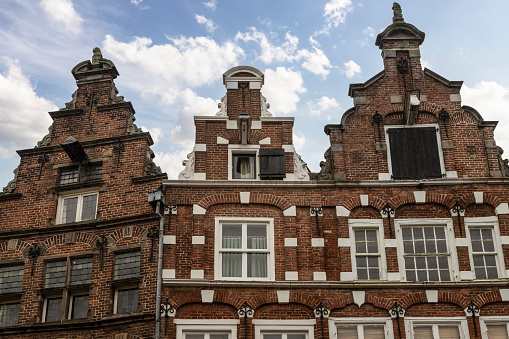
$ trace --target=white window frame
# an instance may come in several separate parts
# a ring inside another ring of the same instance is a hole
[[[44,297],[43,309],[42,316],[42,322],[44,323],[48,322],[46,321],[47,313],[47,304],[49,299],[53,299],[60,298],[61,300],[62,305],[61,306],[61,311],[60,320],[54,322],[50,322],[50,323],[54,323],[61,322],[62,318],[62,312],[65,306],[64,303],[64,298],[62,293],[58,294],[54,294],[48,295]]]
[[[259,153],[260,145],[234,145],[236,144],[230,145],[229,143],[228,148],[228,179],[238,181],[251,181],[255,180],[258,181],[260,180],[259,172],[260,173]],[[246,154],[246,155],[251,154],[255,155],[255,178],[251,179],[233,179],[233,154],[237,154],[241,155]]]
[[[236,319],[174,319],[173,321],[176,326],[176,339],[184,339],[184,334],[187,332],[205,333],[216,332],[229,332],[230,336],[231,337],[227,339],[237,339],[237,327],[240,323],[240,320]]]
[[[413,219],[394,219],[395,229],[397,244],[399,271],[403,281],[407,281],[405,267],[403,242],[401,227],[414,226],[444,226],[446,231],[446,239],[449,258],[449,268],[451,280],[449,281],[460,281],[460,274],[459,265],[452,219],[448,218],[427,218],[417,219],[411,218]],[[415,281],[418,283],[423,283],[419,281]]]
[[[393,323],[391,317],[345,317],[339,318],[333,317],[329,319],[329,338],[334,339],[338,339],[337,328],[340,325],[377,325],[384,326],[384,331],[386,339],[390,339],[394,338],[393,327]]]
[[[138,289],[138,303],[139,305],[140,295],[140,290],[139,285],[127,285],[129,286],[124,286],[116,288],[115,287],[114,300],[114,305],[113,313],[116,314],[125,314],[138,312],[139,310],[138,305],[136,310],[131,312],[120,313],[116,312],[118,311],[118,292],[124,290]]]
[[[274,241],[274,222],[273,218],[261,218],[239,217],[215,217],[215,253],[214,257],[215,279],[220,280],[249,281],[271,281],[275,280],[275,264]],[[268,268],[267,269],[268,277],[264,278],[246,277],[222,277],[222,262],[221,258],[222,246],[222,225],[231,223],[254,224],[266,224],[267,226]]]
[[[316,319],[300,320],[276,320],[254,319],[252,322],[255,327],[255,339],[262,339],[264,332],[278,333],[282,334],[294,332],[305,333],[306,335],[306,339],[314,339],[314,330],[316,323]]]
[[[414,338],[414,334],[413,329],[414,325],[429,325],[433,327],[434,334],[438,331],[436,327],[440,325],[453,326],[459,326],[460,335],[460,339],[466,339],[470,338],[468,327],[467,319],[464,317],[445,317],[447,318],[439,317],[404,317],[406,333],[406,338],[410,339]]]
[[[472,274],[475,278],[475,271],[473,259],[472,240],[471,242],[470,229],[473,228],[491,228],[493,233],[493,238],[497,265],[498,279],[505,278],[507,277],[507,273],[505,269],[505,265],[503,251],[501,241],[500,231],[497,216],[490,216],[488,217],[470,217],[464,218],[468,242],[469,256]]]
[[[392,166],[391,154],[390,149],[390,142],[388,138],[388,129],[414,128],[427,127],[432,127],[440,129],[439,124],[418,124],[416,125],[385,125],[384,130],[386,138],[387,154],[387,158],[389,174],[389,178],[392,178],[393,173]],[[439,132],[436,133],[437,139],[437,146],[438,148],[441,173],[446,173],[445,166],[441,141],[441,137]],[[409,179],[412,180],[429,180],[427,179]]]
[[[506,325],[508,333],[509,333],[509,316],[480,316],[479,319],[481,334],[482,339],[488,339],[487,333],[488,329],[487,330],[487,325],[495,324],[500,325]]]
[[[387,268],[385,247],[384,236],[383,219],[349,219],[349,231],[351,243],[352,245],[351,250],[351,254],[352,268],[354,275],[355,279],[358,280],[357,272],[356,259],[355,233],[356,230],[376,230],[378,235],[379,265],[379,272],[380,280],[387,280]],[[370,280],[373,281],[378,281],[376,280]]]
[[[75,221],[67,222],[64,223],[81,222],[83,203],[83,196],[95,195],[97,196],[95,210],[95,218],[86,221],[89,221],[97,219],[97,210],[99,202],[99,193],[96,188],[95,190],[84,190],[74,191],[70,193],[59,195],[58,200],[57,212],[56,221],[57,224],[63,224],[63,217],[64,199],[72,198],[77,197],[78,199],[76,217]]]
[[[69,320],[76,320],[71,318],[72,314],[72,308],[74,304],[74,298],[77,297],[86,295],[89,296],[89,304],[90,302],[90,294],[87,292],[79,292],[74,294],[72,293],[69,294],[69,302],[67,318]],[[88,317],[88,307],[87,309],[87,317],[85,318],[76,318],[79,319],[87,319]]]

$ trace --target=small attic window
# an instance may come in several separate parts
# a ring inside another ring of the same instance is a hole
[[[285,164],[285,159],[284,155],[285,153],[284,149],[260,149],[259,153],[260,159],[260,179],[281,179],[286,177]]]
[[[232,179],[256,179],[256,154],[232,154],[232,162],[233,166],[232,171]]]

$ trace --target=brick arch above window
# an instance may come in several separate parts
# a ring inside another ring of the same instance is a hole
[[[484,203],[482,204],[471,204],[467,206],[466,205],[464,216],[467,217],[481,217],[496,216],[495,208],[489,204]]]
[[[395,211],[395,218],[425,218],[430,216],[428,215],[433,215],[434,218],[451,218],[450,209],[446,206],[441,204],[435,203],[427,203],[425,204],[406,204],[398,207]]]
[[[352,208],[350,215],[349,214],[349,219],[379,219],[381,218],[380,211],[377,209],[371,206],[360,206],[353,209]]]
[[[254,319],[287,319],[288,314],[292,313],[292,318],[300,320],[307,319],[315,319],[314,309],[307,305],[291,303],[282,304],[271,302],[273,303],[265,303],[257,307],[254,313]]]
[[[293,206],[289,201],[283,198],[274,195],[251,192],[249,204],[260,204],[273,205],[278,207],[283,211]],[[204,198],[196,204],[203,208],[207,209],[212,206],[217,204],[232,203],[236,203],[241,204],[239,191],[235,193],[223,194],[211,195]]]
[[[371,207],[376,209],[379,211],[384,207],[386,203],[381,199],[375,196],[369,196],[368,199],[368,204],[367,206],[363,206],[362,204],[361,200],[360,195],[356,195],[356,196],[350,198],[343,202],[342,206],[351,211],[352,211],[356,208],[361,206],[366,207]]]
[[[238,319],[237,309],[233,306],[229,304],[219,303],[201,303],[201,298],[199,302],[191,302],[180,305],[174,306],[176,310],[176,318],[189,319],[203,319],[203,314],[213,314],[216,319]]]

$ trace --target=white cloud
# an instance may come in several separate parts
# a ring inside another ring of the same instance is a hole
[[[142,130],[147,131],[149,132],[151,136],[155,146],[157,145],[164,135],[161,128],[156,127],[152,128],[149,128],[145,126],[141,126]]]
[[[14,151],[8,149],[3,147],[0,144],[0,159],[7,159],[11,158],[14,154]]]
[[[213,12],[216,8],[217,4],[217,0],[209,0],[211,1],[203,2],[201,3],[207,8],[211,9]]]
[[[344,63],[345,69],[345,73],[347,77],[348,78],[352,78],[357,75],[360,75],[362,72],[361,67],[352,60],[349,61]]]
[[[324,7],[324,16],[329,27],[337,27],[341,23],[345,23],[346,15],[353,10],[353,8],[351,0],[330,0]]]
[[[306,139],[302,132],[294,132],[293,135],[293,144],[296,150],[299,150],[303,148],[305,144],[306,140]]]
[[[309,111],[310,114],[318,116],[319,115],[323,112],[334,108],[338,109],[342,108],[335,98],[330,98],[326,96],[323,96],[315,102],[310,101],[307,103]]]
[[[127,79],[128,85],[140,91],[159,94],[170,88],[184,88],[188,86],[200,86],[211,83],[220,79],[225,71],[238,63],[244,52],[238,45],[229,41],[219,44],[210,37],[188,37],[168,38],[171,43],[158,45],[152,45],[152,40],[144,37],[136,37],[129,43],[117,41],[112,35],[107,35],[103,43],[103,50],[108,53],[110,59],[114,59],[118,68],[122,64],[123,73],[131,79]]]
[[[133,5],[137,6],[145,0],[131,0],[131,4],[135,4]]]
[[[300,99],[299,94],[305,93],[307,90],[303,86],[303,79],[301,73],[284,67],[278,67],[275,71],[271,69],[265,69],[265,84],[262,88],[263,94],[271,105],[271,111],[275,113],[282,113],[284,114],[294,112]]]
[[[422,69],[426,68],[430,68],[431,63],[426,60],[425,60],[421,58],[421,65]]]
[[[368,26],[368,27],[363,30],[364,38],[358,42],[363,47],[368,45],[372,41],[375,36],[375,30],[371,27]]]
[[[506,132],[509,131],[509,121],[507,118],[507,114],[509,111],[509,89],[495,82],[490,82],[482,81],[471,88],[465,85],[461,88],[462,104],[470,106],[474,108],[480,113],[484,120],[500,121],[495,130],[495,136],[497,144],[503,148],[505,152],[503,155],[504,158],[509,158],[509,134]]]
[[[293,35],[288,31],[285,36],[285,42],[278,46],[270,42],[266,34],[257,30],[256,28],[252,27],[249,32],[243,33],[238,32],[235,38],[236,41],[241,40],[245,42],[253,41],[259,44],[261,49],[259,57],[264,63],[268,64],[274,62],[302,62],[301,66],[305,69],[315,74],[320,75],[324,78],[330,73],[331,64],[324,52],[316,47],[311,51],[307,49],[298,49],[298,45],[299,41],[298,37]]]
[[[62,26],[66,31],[70,31],[74,33],[78,33],[81,31],[82,27],[83,20],[77,12],[75,11],[73,3],[69,0],[41,0],[40,5],[45,13],[49,19],[58,24]]]
[[[187,155],[192,151],[192,145],[191,147],[173,152],[156,152],[155,155],[154,161],[157,165],[161,167],[162,171],[167,173],[170,180],[177,179],[179,174],[184,168],[182,161],[187,159]]]
[[[3,121],[0,125],[0,157],[5,157],[6,149],[11,150],[32,147],[47,133],[52,121],[47,112],[54,111],[58,109],[56,105],[48,100],[38,96],[28,77],[24,75],[17,61],[6,58],[2,59],[7,67],[6,71],[0,75],[0,121]]]
[[[214,21],[203,16],[196,14],[195,17],[198,23],[205,26],[205,28],[208,32],[212,34],[218,27],[219,26],[215,25]]]

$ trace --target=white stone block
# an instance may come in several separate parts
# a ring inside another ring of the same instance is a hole
[[[283,211],[284,216],[296,216],[296,208],[297,207],[293,206]]]
[[[250,81],[249,84],[249,89],[261,89],[261,82],[257,81]]]
[[[226,123],[227,121],[226,128],[229,129],[234,129],[232,130],[238,129],[237,121],[235,120],[227,120]]]
[[[175,279],[175,269],[163,269],[162,272],[162,278],[165,279]]]
[[[469,243],[469,240],[466,238],[455,238],[456,246],[459,247],[468,247]]]
[[[459,94],[450,94],[450,101],[453,102],[461,102],[461,95]]]
[[[438,290],[426,290],[427,301],[430,303],[437,303],[438,301]]]
[[[499,289],[499,291],[501,295],[502,301],[505,302],[509,301],[509,289],[501,289],[503,288]]]
[[[384,181],[391,180],[391,176],[390,173],[379,173],[378,176],[378,180]]]
[[[202,302],[203,303],[213,303],[214,291],[215,290],[201,290]]]
[[[203,279],[204,277],[204,270],[191,270],[191,279]]]
[[[360,199],[362,207],[363,206],[368,206],[369,204],[369,196],[367,195],[360,195]]]
[[[295,150],[293,146],[294,145],[282,145],[283,150],[284,148],[285,153],[293,153]]]
[[[352,243],[352,242],[350,238],[338,238],[338,247],[351,247]]]
[[[474,279],[474,275],[472,271],[460,271],[460,279],[463,280],[472,280]]]
[[[238,89],[238,82],[234,81],[229,81],[227,82],[226,83],[226,88],[229,89]]]
[[[353,272],[340,272],[340,281],[352,281],[354,280],[354,276]]]
[[[353,292],[352,290],[352,294],[355,305],[356,304],[360,307],[364,304],[365,300],[365,291],[358,291],[354,290]]]
[[[206,173],[194,173],[194,175],[193,179],[196,180],[206,180]]]
[[[312,238],[312,247],[324,247],[324,238]]]
[[[458,178],[458,175],[457,171],[446,171],[446,178]]]
[[[217,137],[217,144],[229,144],[229,140],[226,139],[222,137],[218,136]]]
[[[297,247],[297,238],[286,238],[284,239],[285,243],[285,247]]]
[[[509,207],[508,203],[501,203],[500,205],[496,207],[495,211],[497,215],[502,214],[509,214]]]
[[[400,278],[402,278],[399,272],[389,272],[388,271],[387,276],[388,281],[399,281],[403,280]]]
[[[283,304],[289,303],[289,301],[290,291],[277,291],[278,303]]]
[[[415,200],[415,201],[417,204],[421,204],[426,202],[426,191],[415,191],[413,192]]]
[[[201,151],[206,152],[206,144],[195,144],[194,149],[194,151]]]
[[[316,281],[326,281],[326,272],[313,272],[313,280]]]
[[[286,271],[285,274],[285,280],[290,281],[298,281],[298,272],[296,271]]]
[[[349,210],[343,206],[336,206],[336,210],[337,216],[342,217],[349,217],[350,213],[350,210]]]
[[[192,236],[192,244],[195,245],[201,245],[205,244],[205,237],[203,236]]]
[[[474,192],[474,196],[476,204],[483,204],[483,192]]]
[[[250,200],[250,192],[240,192],[240,198],[241,204],[249,204]]]
[[[254,130],[261,130],[262,128],[262,122],[258,120],[253,120],[255,121],[252,121],[251,129]]]
[[[385,248],[396,248],[397,246],[397,239],[386,239],[384,240]]]
[[[270,137],[266,137],[266,138],[260,140],[259,143],[261,145],[269,145],[271,144],[271,140]]]
[[[206,213],[206,209],[196,204],[193,204],[193,214],[196,215],[205,215]]]
[[[501,241],[502,245],[509,245],[509,236],[501,236]]]

